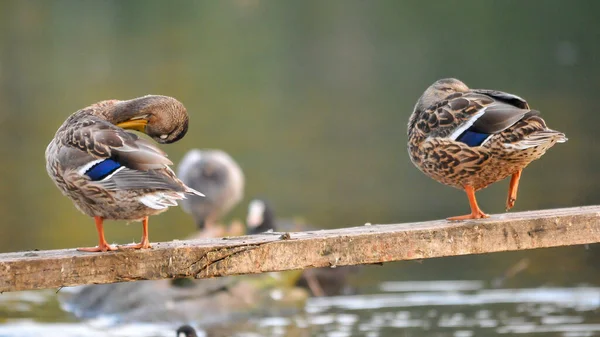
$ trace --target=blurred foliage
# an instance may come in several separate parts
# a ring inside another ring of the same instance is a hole
[[[246,201],[256,196],[267,197],[275,206],[279,215],[299,215],[321,228],[380,223],[419,221],[465,213],[469,207],[463,192],[441,185],[423,175],[410,163],[406,150],[406,123],[414,104],[424,89],[436,79],[453,75],[471,86],[504,90],[525,97],[535,109],[539,109],[550,126],[566,133],[570,141],[555,147],[525,170],[515,211],[600,203],[599,149],[593,145],[600,118],[596,108],[599,73],[600,2],[594,1],[519,1],[290,1],[234,0],[230,1],[4,1],[0,2],[0,152],[2,156],[0,198],[0,252],[85,246],[97,242],[92,220],[77,211],[69,200],[61,195],[45,172],[44,149],[62,122],[75,110],[104,99],[127,99],[151,93],[175,96],[186,105],[191,117],[190,131],[182,141],[164,148],[176,163],[189,148],[220,148],[230,153],[241,165],[247,177]],[[194,229],[193,221],[177,208],[151,219],[151,241],[181,238]],[[478,194],[483,210],[493,213],[503,212],[508,182],[502,182]],[[122,243],[140,239],[140,226],[107,225],[107,240]],[[454,260],[445,267],[449,272],[463,260],[507,267],[514,261],[501,254]],[[583,250],[579,247],[536,254],[541,260],[567,256]],[[245,203],[232,214],[239,219],[245,215]]]

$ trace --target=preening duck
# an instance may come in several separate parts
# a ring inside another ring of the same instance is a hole
[[[163,151],[153,144],[125,130],[135,130],[146,134],[157,142],[164,144],[176,142],[186,134],[188,127],[188,116],[184,105],[172,97],[150,95],[125,101],[113,100],[103,101],[77,111],[63,123],[46,149],[46,167],[49,175],[64,195],[69,197],[80,211],[94,218],[100,242],[97,247],[81,248],[77,250],[92,252],[117,250],[106,242],[103,230],[103,220],[143,221],[143,234],[140,244],[121,247],[138,249],[151,247],[148,237],[148,216],[158,214],[177,204],[177,200],[184,199],[186,195],[203,196],[200,192],[188,187],[180,181],[169,167],[172,163]]]
[[[519,181],[523,169],[530,163],[539,158],[553,145],[567,141],[563,133],[548,128],[544,120],[539,116],[539,112],[531,109],[525,100],[515,95],[499,91],[482,89],[471,89],[457,79],[450,78],[439,80],[430,86],[419,99],[409,120],[408,127],[408,151],[412,162],[424,173],[438,182],[464,190],[467,194],[472,212],[467,215],[448,218],[448,220],[459,220],[483,218],[489,217],[479,207],[476,201],[475,192],[495,182],[511,176],[506,206],[507,211],[513,207],[516,200]]]

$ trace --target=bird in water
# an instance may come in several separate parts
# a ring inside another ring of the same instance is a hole
[[[448,218],[448,220],[460,220],[484,218],[490,217],[479,208],[476,201],[475,192],[505,178],[511,176],[506,206],[507,211],[513,207],[517,197],[517,192],[522,170],[530,163],[539,158],[553,145],[568,141],[562,132],[549,129],[538,111],[530,109],[529,104],[522,98],[512,94],[499,91],[482,89],[471,89],[457,79],[450,78],[439,80],[431,85],[418,100],[408,122],[408,151],[412,162],[424,173],[438,182],[464,190],[468,197],[471,210],[470,214]]]
[[[157,142],[163,144],[176,142],[186,134],[188,127],[188,116],[184,105],[172,97],[153,95],[123,101],[115,100],[102,101],[75,112],[63,123],[46,149],[46,168],[49,175],[63,194],[71,199],[80,211],[94,218],[99,239],[98,246],[77,249],[88,252],[110,251],[118,249],[108,244],[104,237],[103,220],[143,221],[143,234],[140,244],[118,247],[136,249],[151,248],[148,236],[148,217],[165,211],[187,195],[203,196],[203,194],[185,185],[168,166],[173,164],[164,152],[152,143],[126,130],[134,130],[144,133]]]
[[[198,235],[213,237],[231,234],[243,234],[243,226],[238,225],[242,228],[230,228],[233,233],[226,231],[224,226],[218,224],[219,220],[241,201],[243,197],[245,180],[243,172],[237,162],[226,152],[216,149],[191,149],[184,157],[178,165],[177,175],[186,185],[205,193],[206,197],[192,196],[182,201],[181,205],[184,211],[192,215],[199,231]]]
[[[179,327],[176,332],[176,337],[197,337],[197,334],[195,330],[192,326],[188,325],[184,325],[180,327]]]

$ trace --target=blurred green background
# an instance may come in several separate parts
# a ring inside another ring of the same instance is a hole
[[[232,217],[244,218],[248,199],[259,195],[271,201],[280,216],[300,216],[319,228],[429,220],[469,212],[464,192],[441,185],[422,174],[410,163],[406,150],[406,123],[416,101],[425,88],[440,77],[457,77],[472,87],[503,90],[525,97],[533,108],[540,110],[550,127],[565,132],[570,140],[551,149],[542,159],[525,170],[515,211],[600,203],[597,136],[600,35],[600,2],[594,1],[284,1],[236,0],[228,1],[1,1],[0,6],[0,145],[1,156],[0,251],[64,248],[96,244],[93,220],[79,213],[54,185],[45,172],[44,150],[59,126],[74,111],[104,99],[128,99],[148,94],[172,95],[184,103],[191,117],[190,131],[182,141],[163,147],[176,164],[189,148],[219,148],[229,152],[241,165],[247,178],[245,201],[233,211]],[[192,221],[178,207],[151,219],[150,237],[153,242],[181,238],[195,229]],[[503,213],[508,184],[506,180],[477,194],[482,208],[489,213]],[[109,223],[106,228],[108,242],[124,243],[140,239],[140,224]]]
[[[472,87],[497,89],[523,96],[544,117],[550,127],[565,132],[570,141],[558,145],[524,171],[514,211],[600,204],[600,151],[597,146],[600,69],[600,2],[595,0],[561,1],[469,1],[372,0],[284,1],[244,0],[214,1],[56,1],[0,0],[0,189],[0,252],[91,246],[98,241],[92,220],[77,211],[70,200],[62,196],[45,172],[44,150],[59,126],[74,111],[104,99],[128,99],[148,94],[170,95],[185,103],[190,115],[190,131],[180,142],[162,147],[176,164],[190,148],[220,148],[230,153],[240,164],[246,175],[246,198],[226,220],[245,217],[247,201],[257,196],[267,198],[281,217],[301,217],[318,228],[326,228],[431,220],[469,212],[464,192],[441,185],[422,174],[411,164],[406,151],[406,123],[416,101],[426,87],[441,77],[457,77]],[[509,288],[598,285],[600,247],[593,245],[517,252],[404,262],[364,268],[359,280],[365,292],[380,292],[376,283],[387,280],[481,280]],[[176,207],[150,221],[150,239],[155,242],[183,238],[196,229],[191,218]],[[479,204],[488,213],[503,213],[508,185],[506,180],[478,193]],[[104,228],[109,242],[123,243],[140,240],[140,224],[108,223]],[[23,314],[38,320],[60,321],[58,308]],[[597,310],[581,313],[584,324],[598,323]],[[451,313],[465,309],[459,305],[446,309]],[[499,313],[512,307],[498,306]]]

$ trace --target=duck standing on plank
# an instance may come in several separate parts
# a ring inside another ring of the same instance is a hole
[[[80,286],[61,290],[58,298],[62,308],[81,319],[97,319],[108,318],[112,322],[117,321],[121,323],[158,322],[194,322],[206,328],[215,323],[220,324],[226,322],[234,327],[240,318],[267,311],[271,314],[276,311],[282,314],[302,309],[308,293],[303,289],[292,286],[303,271],[299,270],[280,273],[270,273],[222,277],[207,279],[180,278],[138,282],[130,282]],[[184,157],[178,167],[177,175],[184,184],[206,194],[204,198],[189,197],[181,201],[183,209],[191,213],[200,228],[186,239],[214,238],[226,235],[243,235],[245,230],[240,222],[240,228],[226,227],[221,218],[243,198],[244,184],[244,175],[238,163],[224,151],[207,149],[192,149]]]
[[[165,211],[168,207],[177,205],[177,200],[184,199],[186,194],[204,196],[200,192],[188,187],[180,181],[169,167],[172,163],[164,152],[153,144],[125,130],[135,130],[146,134],[159,143],[166,144],[176,142],[186,134],[188,127],[188,116],[184,105],[172,97],[152,95],[124,101],[114,100],[103,101],[80,110],[71,115],[58,130],[46,150],[46,167],[49,175],[63,194],[69,197],[80,211],[94,218],[99,238],[98,247],[77,248],[81,251],[93,252],[117,250],[106,242],[103,231],[103,220],[143,221],[143,234],[140,244],[121,247],[137,249],[151,247],[148,237],[148,217]]]
[[[471,209],[470,214],[448,218],[448,220],[460,220],[484,218],[489,217],[479,207],[476,201],[475,192],[509,176],[511,177],[506,207],[507,211],[513,207],[517,197],[517,190],[522,170],[530,163],[539,158],[554,144],[566,142],[568,138],[562,133],[548,128],[538,111],[531,110],[525,100],[515,95],[499,91],[480,89],[470,89],[462,82],[456,79],[451,78],[439,80],[430,86],[418,100],[408,124],[408,151],[412,162],[424,173],[438,182],[464,190],[467,194]]]

